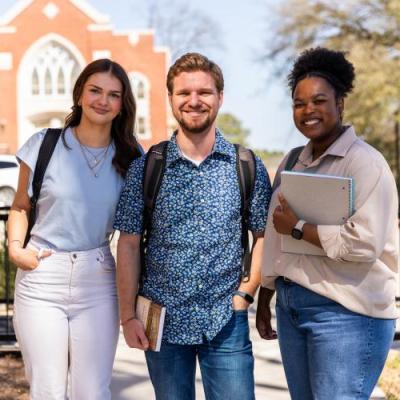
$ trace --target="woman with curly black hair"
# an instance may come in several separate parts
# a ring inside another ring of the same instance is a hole
[[[383,156],[376,150],[357,137],[352,126],[343,125],[344,98],[351,92],[355,76],[354,69],[343,53],[321,48],[306,50],[296,61],[288,79],[293,101],[293,116],[296,127],[309,141],[298,156],[292,170],[352,178],[355,184],[354,213],[343,225],[315,225],[299,219],[279,190],[280,173],[285,167],[289,156],[285,157],[277,173],[277,187],[271,200],[271,209],[275,211],[268,217],[263,266],[263,287],[260,293],[257,314],[257,328],[264,339],[273,339],[277,334],[271,329],[269,304],[275,289],[277,293],[277,328],[283,363],[291,397],[298,400],[318,399],[341,400],[368,399],[381,372],[394,335],[396,313],[395,300],[399,246],[397,220],[398,199],[394,178]],[[292,235],[322,248],[327,256],[282,253],[280,245],[281,235]]]

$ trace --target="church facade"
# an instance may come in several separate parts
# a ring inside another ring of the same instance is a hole
[[[168,49],[154,47],[154,33],[150,31],[117,32],[113,29],[108,16],[101,14],[84,0],[19,0],[7,13],[0,17],[0,153],[13,153],[35,132],[44,127],[60,127],[70,110],[72,103],[72,88],[77,77],[85,65],[96,59],[109,58],[121,64],[129,74],[137,104],[136,134],[140,142],[146,150],[151,144],[167,139],[169,117],[165,84],[168,61]]]

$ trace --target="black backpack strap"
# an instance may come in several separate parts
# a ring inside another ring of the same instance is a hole
[[[146,156],[143,175],[143,194],[145,210],[148,210],[152,213],[158,193],[161,184],[166,162],[166,153],[168,145],[168,141],[163,141],[151,147]]]
[[[30,199],[31,207],[29,215],[28,226],[24,245],[25,247],[30,238],[30,234],[36,220],[36,205],[39,198],[42,185],[45,173],[57,143],[63,129],[55,129],[49,128],[46,132],[40,147],[36,164],[33,176],[32,186],[33,194]]]
[[[242,274],[242,279],[247,282],[250,278],[251,258],[251,252],[249,246],[249,236],[248,232],[249,218],[249,211],[250,199],[254,188],[256,176],[256,162],[254,153],[251,150],[235,143],[237,172],[241,198],[242,236],[241,234],[242,248],[242,258],[241,262]]]
[[[306,146],[298,146],[300,147],[293,148],[290,152],[287,158],[285,166],[284,166],[283,170],[287,171],[291,171],[296,164],[298,160],[300,154],[304,148]],[[272,189],[272,191],[276,191],[275,190],[280,184],[281,179],[280,178],[280,174],[277,174],[274,179]]]
[[[141,277],[143,278],[145,271],[145,255],[151,229],[151,225],[154,208],[165,170],[168,144],[168,141],[163,141],[151,147],[146,156],[143,174],[143,197],[144,201],[143,220],[143,233],[141,237],[140,249],[141,257]]]

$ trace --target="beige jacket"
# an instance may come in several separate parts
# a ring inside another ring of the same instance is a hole
[[[353,128],[349,127],[317,160],[312,161],[311,142],[304,148],[293,170],[348,177],[353,177],[355,184],[355,213],[344,225],[332,226],[321,225],[317,227],[320,241],[327,255],[326,257],[282,253],[280,249],[280,235],[275,230],[272,224],[272,214],[278,203],[277,196],[279,186],[272,196],[264,243],[262,278],[262,285],[274,290],[274,281],[279,276],[284,276],[313,291],[329,298],[341,304],[348,309],[368,316],[391,319],[397,317],[395,300],[398,272],[399,242],[398,217],[398,197],[394,178],[386,161],[379,152],[356,136]],[[278,171],[278,175],[286,162],[286,156]]]

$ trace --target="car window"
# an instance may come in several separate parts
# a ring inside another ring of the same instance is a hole
[[[0,161],[0,169],[7,168],[13,168],[18,167],[18,164],[16,163],[11,162],[7,161]]]

